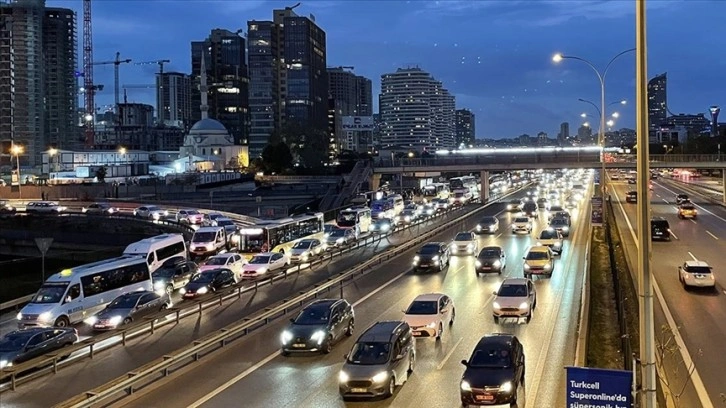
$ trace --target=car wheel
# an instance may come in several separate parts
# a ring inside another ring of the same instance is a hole
[[[126,318],[122,321],[123,326],[124,325],[126,325],[131,323],[132,321],[132,319],[128,317]]]
[[[281,355],[286,357],[290,355],[290,352],[286,350],[281,350]]]
[[[526,322],[528,324],[530,323],[532,316],[532,310],[530,310],[530,311],[526,317],[525,323]]]
[[[348,326],[345,334],[347,335],[345,336],[351,337],[354,333],[354,319],[351,319],[348,324]]]
[[[493,318],[495,324],[499,324],[499,320],[500,321],[499,317],[495,316]]]
[[[167,287],[165,289],[166,294],[169,296],[171,296],[173,292],[174,288],[173,285],[167,285]]]
[[[68,327],[70,324],[68,317],[62,316],[55,321],[54,326],[57,327]]]
[[[389,380],[389,381],[385,396],[386,398],[392,396],[395,390],[395,377],[391,376],[391,377]]]
[[[332,350],[333,337],[332,336],[328,336],[322,348],[322,353],[325,354],[329,354]]]
[[[440,321],[438,331],[437,333],[436,340],[441,340],[441,338],[443,331],[443,325]]]
[[[409,375],[412,373],[413,373],[415,366],[415,357],[412,355],[410,355],[409,362],[409,366],[407,371]]]
[[[456,314],[456,310],[454,309],[452,309],[452,314],[451,318],[449,322],[449,325],[453,325],[453,324],[455,320]]]

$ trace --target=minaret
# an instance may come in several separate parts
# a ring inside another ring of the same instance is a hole
[[[201,119],[203,120],[208,118],[208,108],[209,110],[208,101],[208,94],[207,77],[205,59],[206,59],[205,52],[202,52],[200,72],[200,83],[201,103],[200,107],[201,111]]]

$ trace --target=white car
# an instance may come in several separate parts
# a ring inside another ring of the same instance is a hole
[[[715,288],[715,278],[712,272],[712,268],[706,262],[700,261],[686,261],[683,265],[678,267],[679,280],[686,290],[692,287],[706,287]]]
[[[532,232],[533,227],[533,223],[529,217],[518,217],[513,220],[512,226],[512,233],[516,234],[523,232],[529,234]]]
[[[56,214],[61,213],[67,210],[67,207],[61,206],[58,202],[48,201],[34,201],[28,203],[26,207],[26,213],[51,213]]]
[[[319,239],[303,239],[294,244],[290,252],[290,258],[291,262],[308,262],[312,258],[321,254],[325,250],[325,246]]]
[[[536,307],[536,291],[535,286],[530,279],[516,278],[507,278],[502,283],[498,290],[494,293],[495,297],[492,304],[494,321],[497,325],[501,318],[525,318],[528,324],[531,319],[533,311]]]
[[[146,218],[156,220],[158,220],[169,216],[169,212],[160,208],[156,206],[142,206],[133,210],[134,217]]]
[[[561,233],[555,229],[551,228],[548,228],[541,231],[536,244],[538,246],[546,246],[550,248],[555,254],[560,255],[562,254],[564,243],[564,239]]]
[[[475,235],[471,232],[459,232],[455,237],[453,241],[450,246],[452,256],[453,255],[473,255],[477,254],[478,250],[478,243]]]
[[[234,272],[236,281],[242,277],[242,269],[246,262],[246,260],[240,255],[236,253],[225,253],[212,256],[199,267],[199,272],[203,272],[208,270],[221,269],[228,269]]]
[[[422,337],[434,337],[438,340],[440,339],[445,326],[452,325],[455,319],[455,307],[452,299],[445,294],[437,293],[418,295],[404,312],[403,320],[411,327],[413,336]]]
[[[180,209],[176,214],[175,218],[177,222],[191,224],[202,224],[204,217],[204,215],[195,209]]]
[[[284,254],[276,252],[272,253],[268,252],[258,254],[251,258],[249,262],[242,267],[242,278],[254,278],[271,272],[284,270],[289,263],[289,259]]]

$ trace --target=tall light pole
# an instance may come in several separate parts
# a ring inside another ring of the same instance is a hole
[[[637,174],[637,194],[641,199],[637,200],[638,256],[636,271],[640,271],[641,275],[638,283],[639,307],[640,346],[641,380],[643,394],[641,408],[656,408],[657,404],[654,313],[654,303],[652,275],[650,263],[652,245],[651,243],[649,185],[649,140],[647,76],[646,0],[636,0],[636,65],[637,127],[636,140],[638,145],[636,170]]]
[[[19,157],[24,151],[23,145],[15,144],[13,143],[11,147],[11,154],[15,156],[16,160],[16,167],[17,165],[16,171],[18,186],[19,198],[23,199],[22,198],[22,192],[21,188],[22,183],[20,169],[20,164]]]
[[[605,80],[609,69],[615,60],[626,53],[635,51],[635,47],[621,52],[613,57],[608,63],[603,71],[601,73],[589,60],[575,56],[569,56],[558,53],[553,56],[553,61],[557,63],[561,62],[564,59],[572,59],[581,61],[588,65],[596,74],[600,83],[601,93],[600,109],[599,144],[601,148],[601,174],[600,176],[601,192],[602,197],[604,198],[606,193],[605,188],[605,162],[604,157],[605,139],[604,135],[606,122],[605,117],[605,111],[606,107],[605,100]]]

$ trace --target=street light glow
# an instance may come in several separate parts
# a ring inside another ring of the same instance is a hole
[[[125,147],[120,147],[118,151],[119,153],[123,155],[126,154],[127,151]]]
[[[587,116],[587,114],[583,112],[584,113],[582,113],[579,115],[583,118],[586,118]]]
[[[611,116],[614,118],[619,118],[619,113],[617,112],[613,112]]]
[[[589,122],[585,122],[584,121],[583,126],[587,127],[591,127],[590,126]]]
[[[608,120],[606,123],[608,127],[612,127],[613,126],[615,122],[612,120]]]
[[[93,120],[93,115],[89,114],[86,114],[84,117],[85,121],[90,122]]]
[[[18,156],[24,152],[24,150],[23,146],[16,144],[14,144],[11,149],[11,153],[16,156]]]
[[[48,153],[50,156],[54,156],[58,153],[58,149],[54,148],[50,148],[48,151]]]
[[[620,101],[621,106],[622,105],[626,105],[627,104],[627,100],[624,100],[624,99]]]
[[[563,58],[563,55],[561,53],[557,53],[552,57],[552,61],[556,63],[561,62]]]

